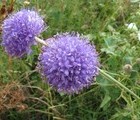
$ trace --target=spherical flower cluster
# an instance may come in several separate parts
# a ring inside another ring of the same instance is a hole
[[[29,10],[24,9],[10,16],[6,19],[4,21],[2,27],[2,40],[3,38],[2,44],[5,48],[6,52],[11,56],[14,57],[18,57],[18,58],[22,57],[26,54],[30,53],[31,52],[31,48],[30,48],[34,43],[35,45],[35,39],[34,39],[36,35],[40,34],[44,28],[44,22],[40,16],[39,16],[37,12],[30,10]]]
[[[89,40],[86,38],[74,33],[70,34],[71,33],[62,33],[64,34],[60,34],[48,39],[47,42],[48,46],[44,46],[43,45],[41,54],[39,56],[38,68],[40,73],[47,83],[48,83],[59,92],[62,92],[67,94],[80,93],[78,92],[84,88],[84,87],[88,87],[92,83],[94,78],[98,75],[99,71],[98,70],[99,65],[98,56],[94,45],[90,45]]]

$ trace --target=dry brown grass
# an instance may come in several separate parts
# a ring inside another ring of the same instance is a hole
[[[23,110],[27,108],[27,105],[22,102],[25,101],[26,98],[25,95],[24,91],[21,87],[19,83],[15,82],[12,82],[5,85],[6,84],[4,84],[0,86],[0,112],[1,112],[14,108],[18,110],[19,111]]]
[[[2,0],[1,3],[2,1],[2,6],[0,8],[0,34],[2,30],[2,29],[1,25],[3,20],[8,16],[8,14],[12,13],[14,9],[14,6],[15,0],[11,0],[9,4],[7,4],[6,0]]]

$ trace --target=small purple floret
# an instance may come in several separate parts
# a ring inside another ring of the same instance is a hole
[[[48,83],[59,92],[61,92],[69,94],[77,93],[85,87],[87,87],[92,84],[93,80],[99,73],[98,68],[99,66],[98,55],[96,51],[95,46],[90,44],[88,38],[82,37],[79,36],[79,34],[71,33],[73,34],[67,33],[62,33],[64,34],[57,35],[52,38],[50,38],[46,41],[48,45],[48,47],[43,45],[42,49],[42,53],[39,55],[39,59],[38,68],[42,76],[45,80]]]
[[[5,47],[5,51],[12,57],[18,57],[18,58],[22,57],[26,54],[29,54],[31,51],[31,47],[34,43],[35,45],[35,36],[39,35],[43,30],[44,28],[44,22],[37,12],[29,10],[24,9],[10,16],[6,19],[4,21],[2,27],[2,38],[3,40],[1,45]]]

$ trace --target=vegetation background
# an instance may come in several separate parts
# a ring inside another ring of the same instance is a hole
[[[44,31],[40,37],[46,39],[57,33],[63,32],[76,31],[90,38],[91,42],[95,44],[100,57],[101,69],[105,70],[109,74],[138,95],[140,97],[140,30],[139,32],[140,24],[140,0],[27,0],[8,0],[4,3],[5,0],[1,0],[0,5],[1,10],[0,17],[1,25],[3,20],[7,14],[13,11],[13,13],[25,8],[37,10],[44,19],[48,27],[46,31]],[[17,59],[11,58],[5,53],[4,48],[0,46],[0,120],[140,120],[140,100],[136,99],[124,90],[108,80],[100,74],[96,79],[96,80],[90,88],[84,90],[78,94],[72,95],[68,95],[60,94],[51,88],[41,80],[40,76],[36,70],[36,64],[41,45],[33,46],[34,52],[29,56],[27,56],[23,59]],[[5,4],[5,6],[1,5]]]

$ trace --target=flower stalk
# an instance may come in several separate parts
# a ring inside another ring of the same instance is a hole
[[[39,43],[44,44],[42,45],[48,46],[46,42],[43,40],[37,37],[35,37],[35,40]]]
[[[113,82],[122,88],[127,92],[129,93],[138,99],[140,99],[140,97],[137,95],[132,91],[121,83],[108,74],[104,71],[98,68],[101,74],[102,75],[108,79],[109,80]]]

